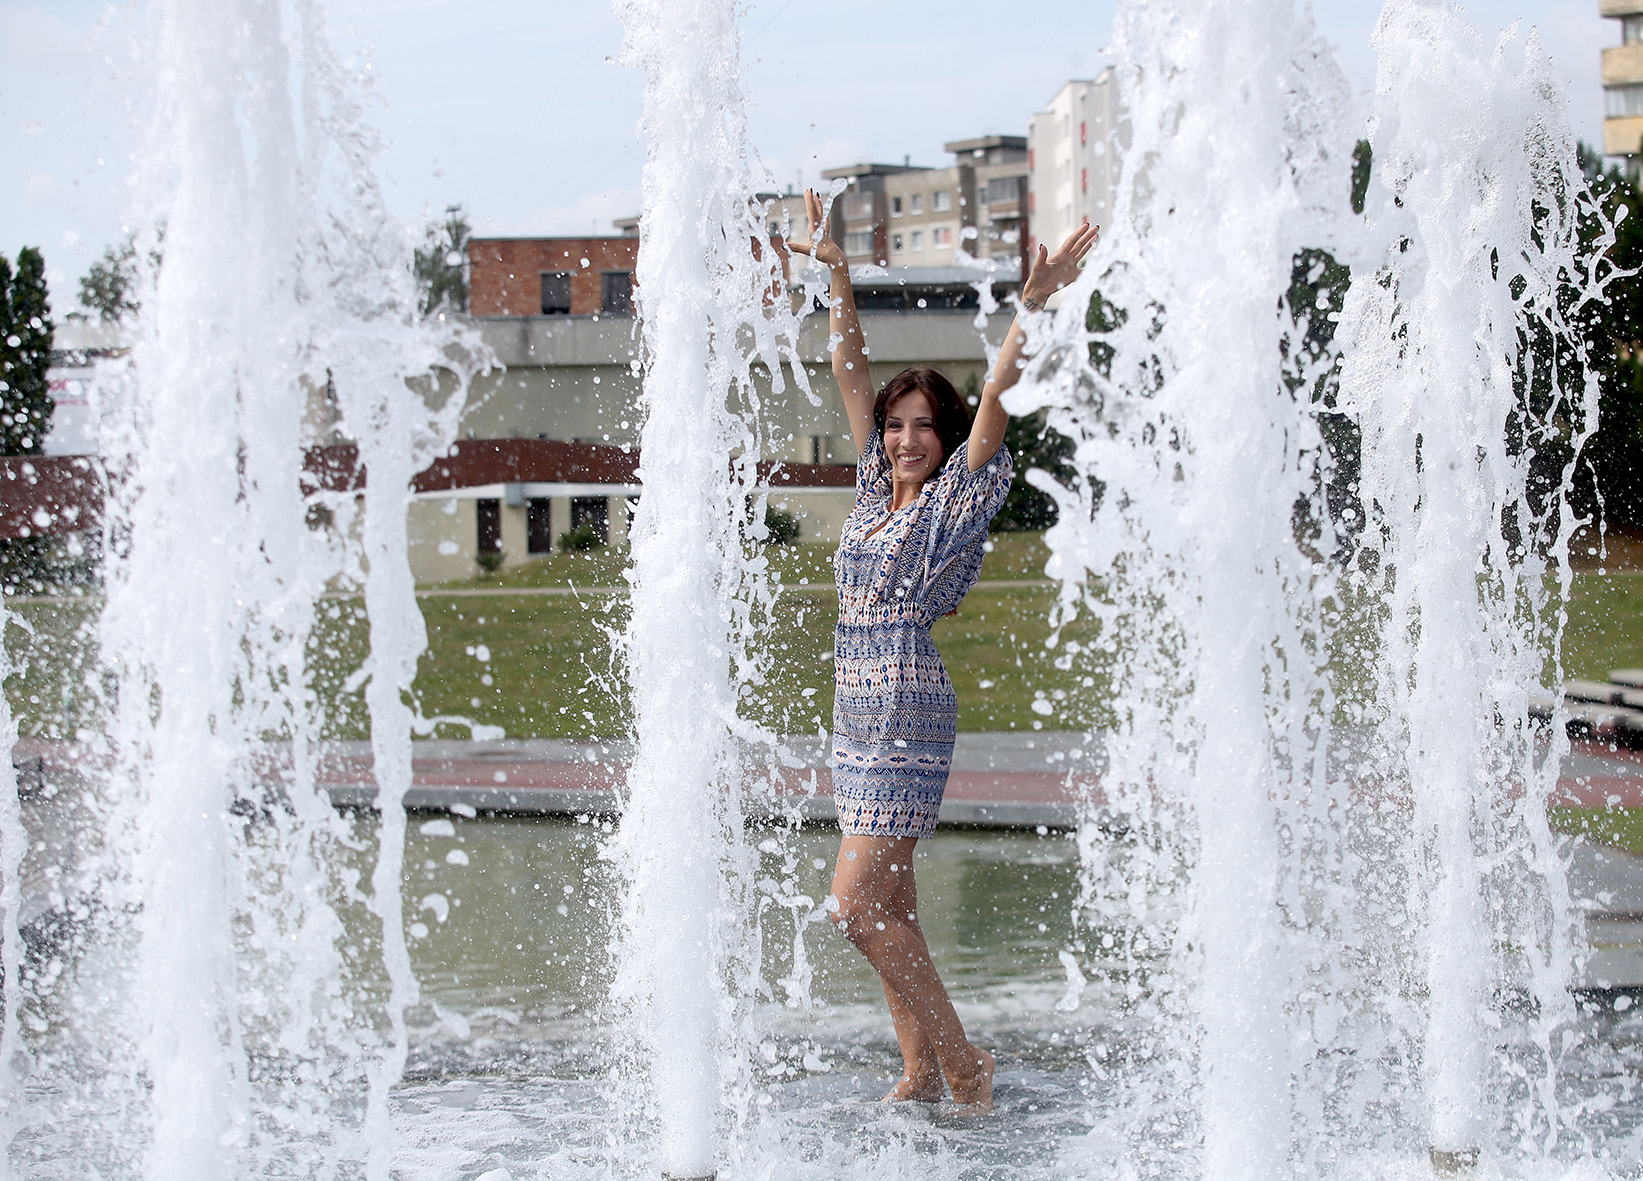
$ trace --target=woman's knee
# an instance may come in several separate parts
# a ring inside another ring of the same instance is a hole
[[[865,932],[872,907],[852,892],[830,894],[826,904],[829,919],[846,937],[856,940]]]

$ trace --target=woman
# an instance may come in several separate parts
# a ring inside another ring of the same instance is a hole
[[[951,759],[956,729],[956,698],[929,631],[934,620],[955,610],[979,575],[986,533],[1009,488],[1013,462],[1002,444],[1007,418],[999,397],[1019,379],[1025,335],[1013,322],[972,420],[950,381],[931,369],[906,369],[874,396],[845,255],[823,231],[822,203],[813,191],[805,192],[811,234],[787,245],[830,268],[832,364],[859,452],[856,504],[844,527],[834,565],[841,608],[835,643],[836,688],[832,760],[834,792],[843,834],[829,902],[833,922],[864,953],[881,978],[904,1061],[904,1073],[885,1100],[941,1101],[945,1082],[957,1103],[979,1114],[992,1107],[993,1056],[970,1043],[930,958],[918,921],[912,857],[917,840],[933,833]],[[1074,279],[1098,232],[1086,223],[1052,256],[1042,247],[1021,293],[1021,307],[1029,313]]]

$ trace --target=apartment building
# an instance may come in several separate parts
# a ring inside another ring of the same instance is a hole
[[[1040,242],[1052,250],[1084,220],[1103,226],[1111,216],[1117,188],[1119,155],[1124,129],[1120,119],[1114,72],[1109,68],[1092,80],[1070,80],[1030,122],[1028,138],[1028,210],[1027,253],[1035,253]]]
[[[1600,16],[1618,21],[1621,44],[1603,49],[1601,59],[1601,75],[1605,101],[1603,133],[1603,153],[1608,156],[1624,157],[1630,175],[1637,175],[1640,147],[1643,143],[1643,0],[1599,0]]]
[[[893,286],[919,289],[919,298],[907,302],[908,307],[934,307],[929,294],[942,288],[941,306],[954,306],[949,289],[966,289],[975,276],[964,268],[960,250],[971,259],[988,260],[1001,281],[1017,282],[1027,214],[1028,142],[1021,136],[989,135],[946,143],[954,162],[945,168],[863,163],[823,171],[824,180],[847,180],[848,186],[833,206],[830,229],[853,266],[891,267]],[[782,205],[796,224],[802,217],[802,205],[794,209],[792,197],[770,205],[773,231]],[[866,281],[883,287],[882,276]]]
[[[996,134],[945,143],[944,149],[954,154],[956,164],[969,167],[973,174],[973,217],[969,223],[978,231],[975,238],[964,244],[971,256],[1006,263],[1019,260],[1023,253],[1028,199],[1028,154],[1026,137]]]
[[[968,249],[974,245],[975,171],[966,165],[938,169],[924,168],[903,171],[884,179],[884,200],[887,223],[883,232],[888,242],[887,261],[891,267],[921,267],[952,266],[958,248]]]
[[[890,182],[911,173],[924,173],[932,170],[905,164],[861,163],[822,171],[824,181],[846,180],[849,184],[833,204],[829,229],[852,266],[891,264],[891,240],[889,226],[891,215]],[[897,182],[897,201],[903,201],[908,190]]]

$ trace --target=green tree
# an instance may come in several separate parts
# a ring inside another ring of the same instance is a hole
[[[471,228],[461,205],[452,205],[446,209],[443,221],[430,223],[425,227],[423,244],[414,251],[414,271],[421,293],[421,312],[426,315],[443,308],[465,313],[468,308],[468,284],[466,264],[466,251]]]
[[[42,255],[37,248],[25,247],[18,252],[15,274],[9,261],[0,255],[0,455],[39,455],[52,421],[54,406],[47,378],[54,336]]]
[[[0,455],[40,455],[55,410],[47,376],[54,338],[42,255],[38,249],[26,247],[18,251],[15,273],[10,262],[0,254]],[[34,536],[0,540],[0,583],[14,590],[40,590],[49,571],[50,537]]]
[[[1576,490],[1576,506],[1586,513],[1600,508],[1607,524],[1643,527],[1643,273],[1643,192],[1617,168],[1601,171],[1601,156],[1581,143],[1580,161],[1599,205],[1610,222],[1615,222],[1615,239],[1605,256],[1614,269],[1605,291],[1606,299],[1588,304],[1581,324],[1588,358],[1597,373],[1599,385],[1599,427],[1585,448],[1585,467]],[[1600,228],[1593,217],[1586,238],[1594,250]]]
[[[80,280],[79,303],[89,311],[95,312],[103,323],[118,323],[140,309],[136,296],[136,253],[133,241],[129,237],[122,246],[107,246],[101,259],[94,263]]]
[[[1041,411],[1031,415],[1009,417],[1003,444],[1010,452],[1014,465],[1014,475],[1004,503],[991,522],[990,531],[997,532],[1043,530],[1057,522],[1057,506],[1052,498],[1027,482],[1026,473],[1033,468],[1043,469],[1064,484],[1070,482],[1076,474],[1070,463],[1073,452],[1073,442],[1049,427],[1047,412]],[[972,407],[980,402],[980,380],[973,373],[966,381],[962,397]]]

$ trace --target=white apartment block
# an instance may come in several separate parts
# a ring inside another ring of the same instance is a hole
[[[1104,226],[1111,215],[1116,192],[1121,131],[1114,73],[1109,67],[1093,80],[1072,80],[1062,87],[1047,105],[1047,109],[1031,118],[1028,137],[1029,251],[1034,254],[1041,243],[1053,251],[1068,234],[1085,220]]]

